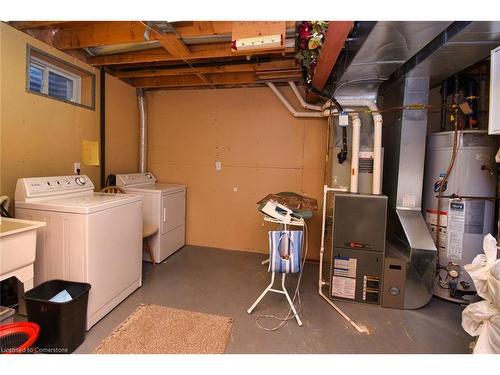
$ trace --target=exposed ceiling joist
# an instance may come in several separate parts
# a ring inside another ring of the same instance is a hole
[[[39,28],[45,28],[57,26],[61,26],[63,24],[67,24],[71,22],[65,21],[12,21],[8,23],[14,27],[20,30],[34,29]]]
[[[225,65],[195,67],[196,71],[203,74],[219,74],[245,72],[267,72],[285,69],[288,71],[293,69],[300,70],[294,57],[293,59],[279,60],[261,63],[249,63]],[[189,75],[193,74],[193,68],[170,68],[168,69],[152,69],[129,71],[117,71],[112,74],[119,78],[134,78],[157,77],[166,76]]]
[[[154,49],[145,51],[135,52],[124,54],[120,54],[94,57],[91,59],[91,63],[96,66],[105,65],[117,65],[124,64],[156,62],[179,60],[179,58],[174,56],[162,49]],[[233,55],[231,47],[224,43],[225,44],[201,45],[191,46],[191,55],[189,56],[189,60],[193,60],[209,58],[212,59],[232,57]],[[250,54],[252,55],[265,55],[271,52],[264,50],[262,51],[255,51]],[[293,54],[295,50],[294,48],[285,48],[283,53]]]
[[[144,34],[146,30],[146,25],[138,21],[100,21],[75,25],[67,22],[61,27],[55,26],[53,30],[54,36],[53,44],[56,48],[64,50],[82,48],[89,48],[93,47],[125,43],[141,42],[145,41]],[[211,21],[185,22],[173,23],[178,37],[192,37],[209,36],[225,34],[231,34],[232,28],[232,22],[228,21],[215,22]],[[287,22],[287,28],[294,28],[294,23]],[[156,35],[151,39],[160,39]]]
[[[295,58],[295,21],[250,21],[246,22],[218,21],[183,21],[179,22],[157,21],[15,21],[9,24],[50,45],[92,65],[105,67],[108,72],[135,86],[144,88],[219,87],[257,86],[268,80],[280,81],[299,78],[300,69]],[[260,46],[256,49],[250,48],[246,51],[233,50],[231,42],[236,39],[244,40],[262,36],[273,36],[279,34],[284,38],[285,46],[279,45]],[[246,34],[234,33],[235,28],[243,30]],[[276,26],[276,31],[268,28]]]
[[[320,57],[319,57],[312,81],[312,85],[319,90],[323,90],[340,53],[344,47],[347,38],[354,25],[354,21],[330,21],[328,27],[328,28]],[[318,97],[314,95],[308,92],[307,100],[314,100]]]
[[[59,28],[55,30],[53,43],[54,47],[64,50],[82,48],[87,48],[95,46],[134,42],[141,42],[145,41],[144,34],[146,30],[146,25],[137,21],[112,21],[108,22],[94,22],[90,24],[80,26],[72,27]]]
[[[134,86],[138,88],[169,88],[185,86],[207,86],[207,83],[202,80],[198,77],[194,75],[189,76],[154,77],[129,79],[129,82]],[[236,74],[230,73],[232,74],[208,74],[205,76],[212,85],[230,85],[256,83],[259,80],[254,73],[240,73]]]
[[[166,35],[156,34],[158,39],[163,48],[173,56],[180,58],[188,58],[191,54],[191,52],[187,46],[174,34],[170,34]]]

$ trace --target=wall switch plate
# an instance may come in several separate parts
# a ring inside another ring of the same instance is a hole
[[[219,171],[222,169],[221,163],[220,161],[216,161],[215,164],[215,169]]]
[[[74,174],[78,174],[78,170],[80,170],[81,172],[80,163],[74,163]]]

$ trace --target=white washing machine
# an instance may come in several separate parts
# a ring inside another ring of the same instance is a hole
[[[154,256],[156,262],[161,262],[180,248],[185,245],[185,218],[186,196],[186,185],[156,183],[156,178],[149,172],[146,173],[120,174],[116,175],[116,184],[128,193],[135,193],[140,194],[144,197],[143,208],[143,214],[144,222],[156,225],[159,229],[158,233],[153,236],[151,240],[151,245]],[[145,253],[142,260],[151,261],[149,254]]]
[[[140,195],[111,194],[95,193],[92,181],[86,176],[63,176],[53,177],[22,178],[17,181],[15,196],[15,217],[46,222],[47,226],[38,230],[37,247],[34,276],[36,285],[48,280],[55,279],[84,282],[91,284],[88,304],[86,329],[88,330],[142,284],[142,199]]]

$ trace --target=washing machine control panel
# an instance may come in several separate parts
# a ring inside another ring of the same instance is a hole
[[[84,178],[85,177],[79,176],[75,178],[75,182],[77,185],[84,186],[86,183],[86,179]]]
[[[117,186],[123,187],[127,186],[147,184],[156,182],[156,178],[149,172],[144,173],[122,174],[116,175],[116,182]]]
[[[88,190],[92,191],[94,190],[94,186],[90,178],[84,175],[78,176],[64,176],[44,177],[24,178],[17,180],[16,193],[16,201],[18,195],[23,196],[26,198],[60,194],[83,192]]]

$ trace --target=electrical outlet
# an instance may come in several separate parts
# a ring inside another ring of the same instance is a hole
[[[81,171],[80,167],[80,163],[74,163],[74,174],[78,174],[79,170]]]
[[[219,171],[222,169],[221,163],[220,161],[216,161],[215,164],[215,169]]]

